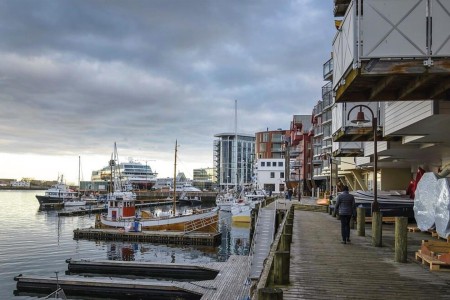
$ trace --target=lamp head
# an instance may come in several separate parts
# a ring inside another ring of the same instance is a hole
[[[363,111],[362,110],[358,112],[357,115],[356,119],[352,120],[351,122],[359,126],[361,126],[366,123],[370,122],[370,120],[365,119],[365,116]]]

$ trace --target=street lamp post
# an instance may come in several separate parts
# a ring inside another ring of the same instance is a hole
[[[371,113],[372,119],[373,140],[374,146],[374,162],[373,169],[374,177],[373,181],[374,193],[374,200],[371,209],[372,213],[375,212],[380,212],[379,204],[377,198],[377,163],[378,159],[377,154],[377,128],[378,124],[377,117],[369,106],[365,105],[357,105],[350,109],[347,116],[348,121],[350,117],[350,114],[354,109],[359,107],[360,111],[357,114],[356,119],[350,121],[360,126],[371,121],[366,119],[365,118],[363,108],[365,108]]]

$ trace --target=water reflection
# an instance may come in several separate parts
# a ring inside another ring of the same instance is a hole
[[[9,229],[0,231],[0,299],[11,299],[11,295],[16,286],[13,277],[21,273],[25,275],[54,276],[56,270],[62,274],[68,269],[65,260],[69,258],[77,259],[98,260],[106,259],[111,260],[145,261],[149,262],[199,264],[220,261],[226,261],[230,255],[248,255],[249,249],[249,224],[232,224],[230,212],[219,212],[219,229],[222,234],[222,240],[218,247],[187,245],[182,246],[145,243],[133,243],[110,241],[73,240],[73,230],[79,228],[89,228],[95,225],[95,215],[85,215],[65,217],[58,217],[58,210],[39,210],[39,204],[34,196],[40,192],[32,191],[0,191],[0,201],[5,207],[12,208],[0,210],[0,227]],[[145,208],[155,211],[167,211],[171,209],[171,204],[166,206]],[[191,205],[180,205],[176,210],[185,211],[193,210]],[[215,203],[202,203],[201,208],[211,207]],[[28,297],[15,297],[14,299],[31,299]]]
[[[139,248],[138,244],[130,244],[116,243],[112,243],[108,245],[107,250],[107,259],[109,260],[130,261],[134,261],[135,259],[135,252],[139,250]]]

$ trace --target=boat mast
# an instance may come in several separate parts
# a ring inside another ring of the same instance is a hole
[[[235,149],[234,153],[235,157],[236,179],[236,184],[235,189],[237,193],[238,185],[238,147],[237,128],[237,100],[235,100]]]
[[[176,169],[177,151],[177,141],[176,139],[175,148],[174,165],[174,170],[173,187],[173,216],[177,215],[176,214]]]
[[[78,197],[80,197],[80,187],[81,189],[80,180],[81,164],[81,160],[79,155],[79,163],[78,178]]]

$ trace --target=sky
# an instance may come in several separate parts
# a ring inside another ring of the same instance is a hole
[[[0,0],[0,158],[0,178],[28,178],[54,180],[62,173],[69,182],[78,180],[79,156],[81,161],[81,179],[89,181],[91,172],[107,165],[116,141],[120,162],[131,158],[147,164],[162,177],[173,177],[175,139],[179,144],[177,169],[192,178],[192,168],[213,167],[213,144],[215,133],[234,132],[235,99],[237,103],[237,132],[251,134],[265,130],[288,129],[294,114],[311,114],[313,107],[321,97],[321,88],[324,84],[322,66],[329,59],[335,32],[332,0],[235,0],[217,1],[195,0],[126,1],[112,0],[78,0],[68,1]]]

